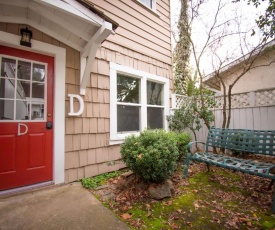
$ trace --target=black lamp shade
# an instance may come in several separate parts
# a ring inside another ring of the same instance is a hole
[[[20,31],[21,35],[20,45],[27,46],[27,47],[31,47],[31,41],[32,35],[32,31],[28,29],[28,27],[24,28],[23,27]]]

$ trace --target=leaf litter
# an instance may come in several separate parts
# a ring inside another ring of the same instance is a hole
[[[190,166],[189,179],[182,179],[182,170],[180,169],[170,178],[174,185],[175,189],[175,194],[170,198],[159,201],[151,199],[148,193],[148,188],[150,184],[133,175],[129,177],[125,178],[121,176],[108,180],[104,189],[98,190],[91,189],[92,192],[124,221],[134,229],[230,229],[275,229],[275,215],[271,213],[272,196],[273,190],[267,190],[270,181],[266,179],[250,175],[219,168],[212,166],[210,174],[207,170],[206,166],[202,163],[197,163]],[[192,205],[187,204],[181,206],[180,199],[188,195],[193,197]],[[114,194],[106,199],[105,193]]]

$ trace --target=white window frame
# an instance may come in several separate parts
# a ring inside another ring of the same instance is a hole
[[[140,129],[143,130],[147,128],[147,107],[155,107],[152,105],[147,105],[147,81],[150,81],[158,83],[163,84],[163,106],[155,106],[158,107],[163,107],[164,111],[163,112],[163,124],[164,124],[163,128],[168,131],[168,123],[166,118],[169,114],[169,79],[164,77],[152,74],[125,66],[120,65],[112,62],[110,62],[110,144],[119,144],[123,142],[123,141],[128,135],[133,134],[133,132],[125,133],[117,133],[117,103],[117,86],[117,74],[120,74],[134,77],[140,79],[140,108],[141,106],[140,114],[141,112],[140,121]],[[139,131],[134,134],[139,134]]]

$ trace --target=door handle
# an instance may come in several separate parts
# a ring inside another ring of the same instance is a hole
[[[49,121],[47,122],[46,123],[46,129],[52,129],[53,123]]]
[[[28,126],[24,124],[18,123],[18,134],[16,135],[20,136],[25,135],[28,131]],[[23,132],[21,132],[21,126],[25,127],[25,131]]]

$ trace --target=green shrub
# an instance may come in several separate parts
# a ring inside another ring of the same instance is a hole
[[[120,171],[113,171],[115,172],[106,173],[98,175],[94,177],[87,178],[83,178],[81,181],[83,187],[87,188],[91,188],[95,189],[95,188],[104,184],[105,184],[108,179],[119,176],[122,172]]]
[[[190,134],[185,132],[170,132],[170,135],[173,135],[175,140],[176,141],[179,152],[178,160],[180,160],[186,156],[187,151],[187,147],[188,143],[192,140],[192,138]]]
[[[129,168],[135,173],[139,176],[147,181],[158,182],[162,181],[168,178],[174,171],[176,167],[176,162],[179,156],[178,149],[174,136],[168,133],[163,130],[146,130],[141,132],[139,136],[132,135],[126,138],[124,143],[121,146],[121,151],[122,159]]]

